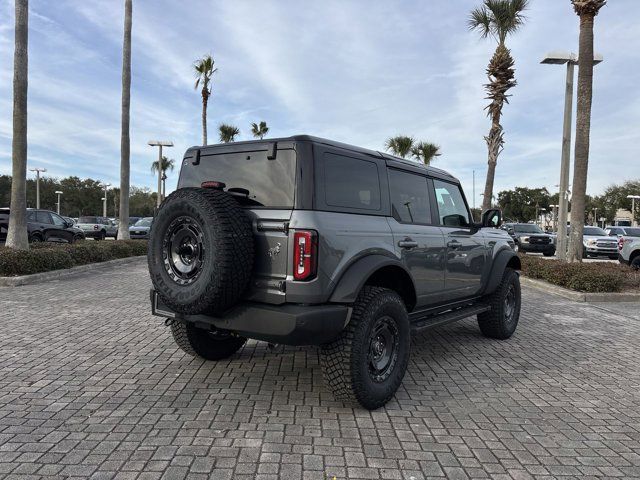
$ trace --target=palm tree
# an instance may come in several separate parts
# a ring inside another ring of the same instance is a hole
[[[385,144],[385,148],[393,154],[402,158],[406,158],[411,152],[414,145],[414,139],[409,136],[399,135],[394,137],[390,137]]]
[[[498,44],[486,71],[489,81],[485,86],[490,102],[486,108],[492,123],[489,133],[485,138],[488,148],[488,168],[484,192],[483,209],[490,209],[497,160],[503,148],[504,142],[503,129],[500,122],[504,104],[509,102],[507,92],[516,85],[514,65],[515,63],[510,51],[505,44],[507,36],[516,32],[524,23],[525,19],[523,12],[528,8],[528,0],[484,0],[482,7],[472,10],[468,23],[470,29],[479,31],[482,38],[492,37]]]
[[[418,160],[423,162],[426,165],[430,165],[431,161],[436,157],[441,155],[440,150],[440,146],[430,142],[419,142],[413,146],[411,150],[411,154]]]
[[[255,138],[258,138],[263,139],[264,136],[268,133],[269,129],[265,121],[261,121],[259,124],[253,123],[251,124],[252,128],[252,133]]]
[[[121,155],[120,178],[120,190],[119,223],[117,236],[119,240],[126,240],[130,238],[129,233],[129,203],[130,181],[130,101],[131,79],[131,43],[132,21],[132,0],[125,0],[125,10],[122,71],[121,127]]]
[[[10,206],[11,210],[6,241],[6,247],[25,250],[29,248],[27,231],[26,208],[26,178],[27,156],[27,100],[28,78],[28,0],[15,0],[15,30],[13,94],[14,98],[13,109],[12,169],[11,202]]]
[[[161,161],[157,160],[152,163],[151,170],[153,173],[157,172],[162,183],[162,198],[164,198],[165,186],[166,175],[166,171],[169,170],[173,171],[175,166],[175,162],[173,159],[169,159],[165,156],[162,156]]]
[[[577,93],[577,111],[573,187],[571,203],[571,228],[567,258],[568,262],[578,262],[582,261],[585,201],[587,180],[590,136],[590,122],[591,118],[594,45],[593,30],[595,17],[601,8],[606,4],[606,0],[572,0],[573,7],[580,20],[579,47],[578,63],[579,67]]]
[[[194,67],[196,78],[195,87],[196,91],[201,84],[202,88],[201,90],[202,100],[202,125],[203,145],[207,145],[207,107],[209,98],[211,94],[211,88],[210,84],[212,75],[218,69],[214,67],[214,61],[211,55],[207,54],[201,59],[195,62]]]
[[[221,142],[225,143],[234,142],[235,140],[235,135],[239,135],[240,131],[238,127],[224,123],[219,125],[219,137]]]

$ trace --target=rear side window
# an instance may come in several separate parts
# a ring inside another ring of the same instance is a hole
[[[437,180],[434,180],[434,184],[440,220],[440,225],[451,227],[468,227],[470,223],[469,220],[469,213],[459,186],[454,184]]]
[[[323,158],[324,162],[324,177],[325,199],[326,204],[330,206],[366,210],[380,210],[381,206],[378,170],[376,163],[368,161],[330,153],[325,153]]]
[[[423,224],[431,224],[431,217],[427,181],[426,177],[410,173],[397,170],[389,170],[389,181],[392,209],[392,216],[398,221],[402,223]]]
[[[48,212],[39,211],[37,212],[36,213],[36,218],[38,223],[47,224],[51,224],[53,223],[50,215]]]

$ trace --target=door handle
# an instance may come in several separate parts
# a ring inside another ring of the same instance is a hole
[[[404,248],[409,249],[414,248],[418,246],[417,242],[408,237],[405,238],[405,239],[398,242],[398,246]]]
[[[447,243],[447,247],[451,248],[452,249],[456,249],[463,245],[462,244],[462,243],[456,240],[452,240]]]

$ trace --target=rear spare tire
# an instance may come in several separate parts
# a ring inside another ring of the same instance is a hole
[[[152,224],[148,250],[148,263],[151,280],[162,301],[174,311],[185,314],[218,314],[234,305],[247,287],[252,273],[254,249],[251,223],[245,213],[232,196],[219,190],[196,188],[184,188],[174,192],[164,200]]]

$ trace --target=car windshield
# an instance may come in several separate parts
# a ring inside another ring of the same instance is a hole
[[[93,223],[98,223],[97,221],[97,217],[91,216],[87,216],[83,217],[79,217],[78,223],[82,223],[86,224]]]
[[[141,227],[150,227],[152,223],[153,219],[152,217],[147,217],[149,218],[143,218],[137,221],[134,226]]]
[[[627,236],[640,236],[640,228],[626,228],[625,231]]]
[[[544,233],[542,229],[538,226],[533,224],[521,224],[517,225],[514,225],[514,231],[518,233]]]
[[[606,232],[602,229],[598,227],[584,227],[583,235],[592,236],[607,236]]]

